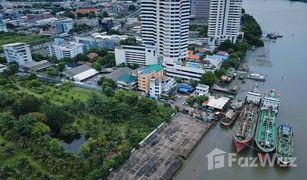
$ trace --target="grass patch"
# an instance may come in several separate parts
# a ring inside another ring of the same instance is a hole
[[[19,42],[23,42],[27,43],[31,45],[34,45],[50,41],[51,39],[51,37],[50,36],[42,35],[29,35],[14,33],[8,32],[10,33],[5,32],[1,32],[0,35],[0,49],[2,52],[2,46],[6,44]]]

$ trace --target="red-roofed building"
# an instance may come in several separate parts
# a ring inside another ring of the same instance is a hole
[[[189,54],[186,56],[187,60],[196,61],[200,59],[201,58],[197,55],[191,54]]]
[[[97,12],[97,8],[84,8],[82,9],[78,9],[74,12],[77,14],[79,13],[82,14],[86,14],[92,12],[98,13]]]
[[[193,54],[194,54],[194,51],[192,50],[188,50],[186,51],[188,55]]]

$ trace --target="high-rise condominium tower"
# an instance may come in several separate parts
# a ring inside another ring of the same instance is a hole
[[[242,12],[242,0],[210,0],[209,20],[208,21],[208,34],[210,43],[215,44],[219,44],[225,40],[226,39],[228,39],[233,42],[236,42],[240,29],[240,20]]]
[[[162,58],[165,65],[174,63],[179,61],[185,57],[188,44],[189,24],[190,2],[189,0],[141,0],[141,9],[142,39],[145,46],[150,45],[155,46],[157,50],[158,56]]]
[[[191,0],[190,10],[191,12],[191,18],[196,19],[194,20],[208,21],[209,15],[210,0]]]

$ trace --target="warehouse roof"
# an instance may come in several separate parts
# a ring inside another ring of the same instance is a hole
[[[71,77],[71,78],[76,75],[84,72],[93,68],[89,66],[90,65],[85,64],[84,65],[78,66],[74,68],[72,68],[64,72],[65,75]]]
[[[221,110],[224,109],[225,105],[230,101],[230,98],[226,97],[219,97],[209,96],[209,100],[203,102],[203,105],[206,105],[212,108]]]

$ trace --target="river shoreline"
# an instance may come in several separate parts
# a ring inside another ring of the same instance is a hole
[[[123,179],[171,179],[184,162],[184,160],[188,158],[190,154],[215,123],[215,121],[209,122],[201,121],[193,118],[189,115],[178,113],[172,117],[171,121],[160,126],[141,143],[139,148],[132,152],[130,157],[120,168],[113,171],[108,178],[116,180]]]
[[[250,68],[250,71],[268,75],[266,82],[258,82],[259,91],[263,91],[274,88],[280,92],[280,97],[281,103],[277,120],[278,124],[288,123],[294,128],[295,146],[294,153],[297,158],[296,163],[298,167],[287,169],[279,168],[275,166],[257,167],[247,167],[243,168],[235,164],[230,168],[225,161],[226,167],[209,171],[206,155],[216,148],[220,149],[227,153],[236,153],[232,141],[232,129],[226,129],[216,126],[212,129],[208,133],[194,150],[173,178],[175,180],[184,180],[188,179],[193,180],[218,180],[231,179],[266,180],[277,179],[281,180],[302,179],[307,179],[307,175],[305,172],[307,164],[305,136],[303,132],[307,130],[307,125],[305,122],[305,105],[307,100],[306,93],[307,78],[305,78],[307,63],[305,54],[300,52],[305,52],[307,45],[307,23],[305,19],[300,17],[307,17],[307,4],[305,3],[280,0],[245,0],[243,6],[246,12],[254,16],[262,27],[264,34],[271,32],[279,32],[283,34],[283,38],[279,39],[275,42],[269,41],[265,41],[264,47],[258,48],[253,51],[248,52],[246,56],[246,62]],[[243,99],[246,93],[256,82],[251,81],[245,81],[236,97]],[[248,148],[238,154],[238,158],[243,157],[256,157],[256,153],[250,148]]]

